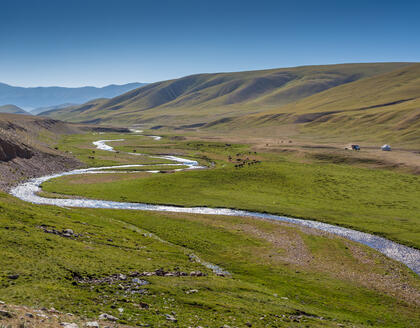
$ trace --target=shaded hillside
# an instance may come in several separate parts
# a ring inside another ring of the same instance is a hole
[[[47,174],[54,172],[67,170],[82,165],[81,163],[66,153],[62,153],[56,150],[53,146],[57,140],[57,135],[64,134],[71,134],[80,133],[88,131],[121,132],[128,132],[128,130],[67,123],[47,118],[43,118],[25,115],[7,114],[0,114],[0,190],[6,189],[20,180]]]
[[[39,107],[30,111],[31,114],[33,115],[37,115],[47,111],[57,110],[63,108],[76,105],[78,104],[70,103],[66,103],[62,104],[56,105],[44,107]]]
[[[75,122],[109,122],[123,124],[148,122],[154,124],[182,125],[189,124],[204,124],[220,118],[256,113],[290,103],[334,87],[393,70],[406,66],[406,63],[375,63],[373,64],[350,64],[319,66],[311,66],[232,73],[201,74],[184,77],[179,79],[160,82],[145,86],[109,100],[104,100],[49,112],[44,114],[54,118],[67,120]]]
[[[321,137],[350,137],[356,140],[391,141],[420,145],[420,64],[415,64],[391,72],[339,86],[276,109],[226,120],[213,122],[206,126],[216,129],[241,129],[249,126],[264,128],[286,124],[296,124],[302,133],[308,133]]]
[[[106,98],[98,98],[85,103],[81,105],[75,105],[69,106],[62,108],[48,110],[40,113],[37,115],[47,117],[56,118],[60,117],[61,120],[69,121],[78,121],[76,120],[72,120],[73,117],[77,117],[81,116],[85,112],[90,110],[90,109],[98,107],[110,100]],[[94,119],[90,122],[95,121]]]
[[[13,104],[26,109],[51,106],[66,103],[83,103],[92,99],[103,97],[111,98],[144,85],[144,83],[131,83],[123,85],[111,85],[100,88],[94,87],[67,88],[65,87],[28,87],[30,88],[11,86],[0,82],[0,104]]]
[[[20,114],[30,114],[19,107],[11,104],[9,104],[7,105],[0,106],[0,113]]]

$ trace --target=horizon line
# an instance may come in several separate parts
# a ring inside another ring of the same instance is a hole
[[[419,64],[420,61],[372,61],[360,62],[354,61],[356,62],[341,62],[329,64],[305,64],[293,66],[275,67],[270,67],[254,69],[247,69],[235,71],[219,71],[199,72],[181,75],[179,76],[166,79],[159,80],[146,82],[115,82],[106,84],[98,85],[81,85],[75,86],[53,85],[39,85],[27,86],[17,85],[13,83],[4,82],[0,81],[0,84],[8,85],[8,86],[20,88],[55,88],[53,87],[62,88],[67,88],[71,89],[78,88],[104,88],[110,86],[121,86],[129,84],[151,84],[160,82],[173,80],[185,77],[203,74],[224,74],[245,72],[260,71],[270,70],[277,69],[284,69],[305,67],[318,66],[328,66],[343,65],[366,64],[399,64],[397,63],[406,64]]]

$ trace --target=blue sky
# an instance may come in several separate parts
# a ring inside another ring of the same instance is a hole
[[[420,61],[420,1],[354,0],[320,1],[267,1],[263,0],[247,1],[220,1],[180,0],[176,1],[108,0],[64,0],[44,1],[0,0],[0,82],[22,86],[71,86],[119,84],[130,82],[150,82],[174,78],[195,73],[248,70],[280,67],[351,62]]]

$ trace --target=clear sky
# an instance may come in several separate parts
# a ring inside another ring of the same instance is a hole
[[[420,61],[420,1],[356,0],[319,0],[315,1],[293,0],[284,1],[248,0],[175,0],[171,1],[151,0],[0,0],[0,82],[21,86],[71,86],[119,84],[130,82],[152,82],[196,73],[247,70],[317,64],[328,64],[349,62]]]

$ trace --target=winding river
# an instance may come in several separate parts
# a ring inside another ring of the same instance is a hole
[[[216,215],[250,217],[280,221],[316,229],[340,236],[348,239],[368,246],[395,260],[404,264],[420,276],[420,250],[408,247],[386,239],[382,237],[346,228],[316,221],[292,218],[264,213],[255,212],[225,208],[195,207],[182,207],[166,205],[157,205],[99,200],[85,199],[57,199],[47,198],[37,195],[41,190],[40,185],[46,181],[56,178],[64,176],[83,174],[93,174],[110,173],[113,169],[130,168],[146,166],[150,166],[150,164],[140,165],[124,165],[104,167],[81,169],[36,178],[23,183],[13,188],[9,193],[22,200],[36,204],[53,205],[64,207],[95,208],[116,209],[171,212]],[[174,161],[174,164],[152,164],[155,165],[172,165],[187,166],[187,169],[191,169],[204,168],[195,161],[174,156],[151,156],[150,157]],[[93,143],[98,149],[115,152],[112,146],[106,144],[113,141],[122,141],[125,139],[119,139],[115,140],[100,140]],[[149,156],[149,155],[134,153],[128,153],[134,156]],[[160,140],[159,136],[148,136],[156,140]],[[159,171],[146,171],[156,173]],[[138,133],[141,131],[134,131]]]

